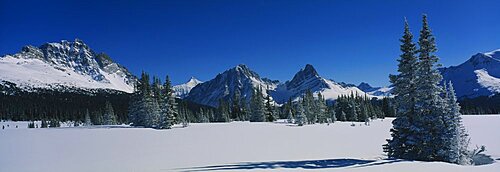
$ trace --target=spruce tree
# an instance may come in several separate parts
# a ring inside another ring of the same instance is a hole
[[[108,101],[106,101],[105,106],[103,117],[103,125],[113,125],[117,124],[117,120],[115,115],[114,112],[113,108],[110,102]]]
[[[85,117],[85,121],[84,126],[88,126],[87,127],[92,125],[92,123],[88,109],[86,109]]]
[[[258,89],[253,91],[250,104],[250,122],[264,122],[266,119],[264,109],[264,103],[262,93],[260,88]]]
[[[269,122],[274,122],[276,119],[275,111],[274,106],[272,103],[272,100],[269,94],[268,94],[266,98],[265,109],[266,116],[266,120]]]
[[[458,105],[453,85],[450,80],[447,89],[445,86],[446,93],[445,95],[446,113],[443,117],[443,120],[445,123],[446,128],[444,136],[444,146],[439,152],[441,156],[445,157],[446,161],[459,164],[465,165],[469,165],[473,163],[471,153],[468,149],[469,145],[469,137],[464,126],[463,127],[462,121],[459,103]],[[446,83],[443,84],[446,86]]]
[[[318,92],[318,97],[316,105],[317,121],[322,124],[327,122],[327,106],[325,100],[320,92],[319,94]]]
[[[337,121],[336,113],[334,109],[332,108],[330,108],[329,113],[330,111],[330,116],[332,124],[333,122],[334,124],[336,120]]]
[[[294,118],[292,112],[291,108],[290,110],[289,108],[287,115],[288,113],[287,118],[287,122],[290,123],[294,123]]]
[[[313,94],[310,90],[307,90],[305,93],[304,97],[302,102],[305,115],[307,117],[307,121],[309,124],[313,124],[316,123],[317,120],[316,108],[314,99]]]
[[[178,116],[178,111],[174,93],[173,92],[170,79],[168,75],[167,74],[163,88],[163,93],[162,98],[160,104],[160,119],[158,128],[163,129],[170,129],[175,122],[175,117]]]
[[[307,123],[308,119],[307,121],[307,116],[306,116],[303,102],[298,102],[297,105],[295,120],[295,124],[299,125],[297,126],[302,126]],[[304,101],[303,99],[302,101]]]
[[[341,111],[339,119],[341,121],[347,121],[346,113],[343,111]]]
[[[231,119],[239,121],[243,121],[243,118],[241,104],[241,94],[239,90],[240,89],[235,89],[233,96],[231,100]]]
[[[418,160],[436,160],[441,161],[446,159],[442,156],[437,152],[444,146],[443,134],[444,124],[441,119],[444,109],[443,101],[440,95],[443,91],[439,84],[442,79],[441,75],[437,69],[438,65],[438,57],[434,54],[437,50],[435,43],[435,39],[431,32],[428,24],[426,14],[423,17],[423,24],[419,39],[419,61],[417,65],[416,89],[415,98],[417,100],[416,107],[416,118],[413,119],[411,128],[416,128],[415,140],[416,148],[412,157]]]
[[[418,126],[412,126],[416,112],[416,87],[417,55],[416,57],[417,49],[415,43],[413,43],[413,36],[410,30],[408,23],[405,18],[404,31],[403,37],[400,40],[401,44],[400,49],[402,53],[398,61],[398,75],[390,75],[390,80],[393,85],[392,93],[395,95],[396,117],[392,122],[393,126],[390,131],[392,138],[387,140],[389,142],[384,146],[384,150],[390,158],[399,158],[410,159],[416,152],[416,139],[413,134],[422,127]],[[385,97],[384,101],[386,106],[384,110],[385,114],[389,111],[388,106],[388,101]]]

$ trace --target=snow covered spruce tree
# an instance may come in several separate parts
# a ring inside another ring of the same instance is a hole
[[[438,57],[434,54],[437,50],[435,43],[435,39],[431,32],[427,22],[427,18],[424,14],[423,19],[423,24],[418,42],[419,48],[418,52],[419,56],[416,73],[416,101],[416,116],[419,118],[414,118],[416,128],[418,128],[416,135],[416,153],[413,157],[418,160],[428,160],[449,161],[440,153],[445,146],[443,137],[446,127],[441,117],[446,113],[441,94],[443,92],[442,88],[439,84],[443,78],[437,69]]]
[[[307,90],[302,100],[302,102],[304,113],[307,119],[307,123],[309,124],[313,124],[316,123],[317,117],[317,115],[315,111],[315,106],[316,108],[315,101],[313,95],[313,93],[309,90]]]
[[[460,164],[469,165],[473,163],[472,158],[473,155],[471,151],[468,150],[469,144],[469,137],[467,132],[465,128],[462,123],[459,103],[458,105],[457,100],[455,93],[451,80],[446,88],[446,83],[444,83],[445,88],[446,92],[445,96],[446,112],[443,117],[443,120],[445,123],[446,128],[444,138],[445,138],[444,142],[445,149],[442,149],[440,153],[450,162]]]
[[[110,102],[108,101],[106,101],[105,106],[103,117],[103,125],[114,125],[118,123],[115,115],[114,112],[113,108]]]
[[[299,125],[297,126],[302,126],[308,122],[306,114],[304,107],[304,105],[303,101],[305,100],[302,100],[297,103],[296,108],[295,124]]]
[[[266,121],[269,122],[274,122],[276,119],[277,118],[275,112],[275,108],[271,98],[269,94],[268,94],[265,101],[266,101],[265,105],[265,109]]]
[[[173,124],[174,124],[175,118],[178,114],[177,105],[173,92],[170,79],[169,80],[169,76],[166,76],[165,82],[163,86],[161,98],[160,96],[160,119],[159,124],[157,128],[162,129],[170,129]]]
[[[250,102],[250,122],[263,122],[267,119],[266,118],[264,110],[264,102],[262,92],[260,88],[255,90],[254,89]]]
[[[327,112],[328,108],[326,104],[326,102],[321,93],[318,93],[318,97],[316,101],[316,105],[317,121],[322,124],[327,122]]]
[[[427,22],[427,18],[424,14],[423,19],[423,25],[418,43],[420,48],[417,52],[415,46],[412,42],[412,37],[407,22],[405,22],[405,31],[402,40],[401,51],[403,52],[399,61],[399,74],[391,77],[391,81],[394,85],[393,94],[395,94],[396,112],[396,118],[393,122],[393,127],[390,131],[392,137],[384,147],[384,151],[387,152],[390,158],[397,158],[428,161],[443,161],[455,163],[460,163],[467,162],[467,156],[460,156],[462,153],[466,155],[467,144],[465,140],[467,136],[460,120],[459,107],[456,103],[456,98],[451,98],[454,96],[453,89],[446,91],[438,84],[442,81],[442,77],[437,69],[438,57],[434,54],[437,50],[435,43],[435,39],[432,34]],[[418,60],[415,56],[418,51]]]
[[[400,49],[402,53],[400,56],[398,67],[399,74],[390,76],[390,80],[394,87],[392,91],[395,96],[396,116],[397,118],[392,121],[393,127],[390,131],[392,138],[387,140],[389,142],[384,146],[384,150],[390,158],[412,159],[418,153],[416,150],[416,146],[415,130],[421,129],[413,126],[414,120],[416,113],[415,105],[416,107],[416,72],[417,62],[416,51],[417,49],[415,43],[413,43],[413,36],[411,32],[407,21],[405,19],[404,34],[401,40]]]

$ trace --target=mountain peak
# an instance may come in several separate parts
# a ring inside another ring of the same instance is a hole
[[[314,67],[310,64],[306,64],[305,68],[303,70],[304,72],[309,74],[319,76],[319,75]]]
[[[367,90],[373,89],[373,87],[369,84],[365,82],[361,82],[357,87],[362,90],[364,91]]]
[[[312,78],[321,78],[317,72],[312,65],[308,64],[305,67],[295,74],[293,78],[290,82],[293,85],[301,83],[306,80],[308,80]]]
[[[500,52],[491,52],[489,53],[478,53],[472,56],[467,62],[471,63],[474,66],[476,66],[480,64],[487,64],[493,62],[500,62],[500,60],[494,58],[494,57],[496,54],[500,55]]]
[[[174,93],[176,97],[183,98],[185,98],[193,88],[199,84],[203,83],[203,82],[199,80],[192,76],[186,83],[178,85],[173,86]]]
[[[191,78],[186,82],[188,83],[192,83],[196,85],[200,83],[201,83],[203,82],[197,79],[193,76],[191,76]]]

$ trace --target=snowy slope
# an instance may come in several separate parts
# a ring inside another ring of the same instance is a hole
[[[333,100],[337,99],[341,95],[348,95],[352,93],[364,96],[365,92],[354,86],[349,86],[345,84],[341,84],[337,83],[332,80],[321,77],[317,72],[312,65],[308,64],[302,69],[296,73],[292,80],[288,81],[283,84],[278,85],[276,89],[271,91],[271,96],[273,96],[274,100],[279,103],[284,103],[290,99],[295,100],[301,96],[308,90],[310,90],[316,95],[320,92],[326,100]],[[372,95],[366,95],[372,97],[377,97]]]
[[[200,81],[193,77],[191,77],[190,80],[183,84],[173,86],[174,93],[176,97],[180,98],[184,98],[188,95],[192,88],[193,88],[197,85],[204,82]]]
[[[370,84],[363,82],[356,87],[370,95],[377,96],[391,96],[391,93],[392,87],[372,87]]]
[[[457,96],[462,98],[466,97],[471,98],[481,96],[488,96],[500,93],[500,49],[491,52],[485,53],[479,53],[473,56],[467,61],[457,66],[453,66],[446,68],[441,68],[440,70],[443,76],[443,80],[448,81],[452,81],[454,85],[456,90]]]
[[[214,79],[201,83],[192,89],[189,93],[186,99],[197,103],[212,106],[218,106],[219,99],[230,100],[235,93],[239,91],[240,97],[245,98],[249,100],[254,88],[258,88],[261,87],[264,95],[268,95],[267,94],[266,90],[271,90],[276,88],[277,81],[272,81],[268,79],[260,77],[257,73],[253,71],[245,65],[241,64],[233,68],[227,70],[222,73],[218,74]]]
[[[324,124],[310,125],[298,127],[277,123],[253,123],[245,122],[193,124],[186,128],[175,128],[171,130],[158,130],[142,128],[83,128],[29,129],[19,123],[6,122],[11,126],[18,125],[23,128],[0,130],[0,155],[0,171],[11,172],[15,171],[30,172],[58,172],[62,171],[85,172],[134,171],[149,172],[172,171],[293,171],[342,171],[369,172],[373,171],[388,172],[496,172],[500,169],[500,162],[479,166],[463,166],[440,162],[430,162],[387,160],[382,150],[382,146],[390,136],[390,131],[392,118],[372,121],[370,126],[361,126],[358,122],[354,128],[350,126],[351,122],[341,122],[328,125]],[[500,160],[500,137],[493,137],[492,132],[500,130],[500,115],[490,116],[464,116],[464,123],[471,137],[471,145],[485,145],[488,150],[484,153]]]
[[[5,81],[14,83],[19,87],[28,90],[32,88],[41,88],[58,89],[72,87],[87,89],[110,89],[122,91],[131,93],[133,90],[133,85],[136,79],[127,69],[114,62],[106,54],[98,54],[94,52],[84,43],[77,39],[73,42],[63,41],[56,43],[46,43],[39,47],[28,46],[23,47],[22,51],[16,54],[0,57],[0,81]]]

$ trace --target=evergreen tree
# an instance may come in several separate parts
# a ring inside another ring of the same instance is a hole
[[[40,128],[48,128],[48,124],[47,121],[42,119]]]
[[[219,105],[217,110],[217,114],[215,116],[215,122],[229,122],[229,105],[223,98],[219,99]]]
[[[341,111],[339,119],[341,121],[347,121],[346,113],[343,111]]]
[[[159,128],[160,120],[160,108],[157,100],[154,98],[150,96],[146,96],[146,102],[144,110],[145,110],[145,115],[144,113],[145,118],[144,123],[144,127],[153,128]]]
[[[382,107],[382,113],[377,117],[381,118],[384,118],[385,116],[394,117],[394,111],[390,105],[389,100],[389,98],[385,97],[382,99],[382,103],[381,107],[382,105],[381,109]]]
[[[294,118],[292,112],[292,111],[293,110],[289,109],[287,114],[288,114],[287,118],[287,122],[290,123],[294,123]]]
[[[438,57],[434,54],[437,50],[435,43],[435,40],[428,25],[426,14],[423,17],[423,26],[420,32],[419,43],[419,61],[417,65],[416,90],[416,118],[414,118],[411,127],[417,129],[414,135],[416,138],[415,143],[416,145],[415,152],[411,152],[413,158],[417,160],[444,160],[444,157],[440,156],[438,152],[443,146],[443,130],[445,127],[441,117],[444,112],[444,105],[441,97],[442,89],[439,84],[442,79],[442,77],[437,68]]]
[[[269,94],[268,94],[266,98],[265,109],[266,120],[269,122],[274,122],[276,119],[275,111],[274,106],[272,103],[272,100]]]
[[[317,115],[315,111],[315,104],[313,94],[310,90],[307,90],[305,94],[302,102],[305,115],[307,117],[307,121],[309,124],[313,124],[316,123],[317,119]]]
[[[254,91],[251,98],[250,107],[250,122],[263,122],[267,119],[266,118],[264,110],[264,103],[262,93],[260,88],[256,90],[254,90]]]
[[[349,120],[354,122],[357,121],[358,121],[358,117],[357,106],[354,100],[355,99],[351,99],[349,103],[350,111],[351,109],[350,116],[351,114],[350,118],[351,117]]]
[[[331,109],[330,107],[329,113],[330,111],[330,115],[331,121],[332,123],[336,123],[334,122],[337,121],[336,113],[333,107]]]
[[[420,126],[411,126],[414,121],[413,119],[416,114],[416,98],[417,56],[416,57],[417,49],[415,43],[413,43],[413,36],[411,32],[407,21],[405,19],[404,36],[400,39],[401,43],[400,49],[402,53],[400,56],[398,67],[399,75],[391,75],[390,80],[394,87],[392,91],[395,96],[396,116],[397,118],[392,122],[394,127],[390,130],[392,138],[387,140],[389,142],[384,147],[384,151],[387,152],[390,158],[403,158],[410,159],[416,152],[416,139],[413,133],[420,129]],[[388,105],[388,101],[387,103],[384,112],[389,113]]]
[[[174,125],[175,121],[175,117],[178,116],[178,112],[177,105],[175,98],[175,96],[172,89],[171,82],[168,75],[167,74],[165,81],[162,92],[163,92],[160,109],[160,120],[158,128],[163,129],[170,129],[172,125]]]
[[[249,110],[249,106],[248,108],[249,104],[247,102],[245,97],[242,97],[241,100],[241,119],[242,121],[246,121],[250,120],[249,113],[250,113]]]
[[[239,121],[243,121],[244,119],[242,118],[244,118],[242,114],[241,99],[241,91],[240,93],[239,89],[235,89],[231,102],[231,117],[229,118]]]
[[[87,108],[85,115],[85,121],[84,126],[91,126],[92,124],[92,123],[88,109]]]
[[[117,124],[116,116],[115,116],[113,108],[110,102],[108,101],[106,101],[105,106],[103,117],[103,125],[113,125]]]
[[[468,149],[469,143],[469,138],[465,128],[462,123],[462,120],[460,111],[460,107],[458,103],[452,83],[449,81],[447,89],[445,86],[446,93],[445,95],[446,113],[443,117],[443,120],[445,123],[446,128],[444,136],[444,146],[439,152],[441,156],[445,157],[446,161],[459,164],[468,165],[472,164],[472,157],[471,153]],[[446,86],[446,82],[444,85]]]
[[[317,121],[322,124],[327,122],[327,109],[326,102],[321,93],[318,93],[318,97],[316,105]]]
[[[303,102],[299,102],[298,104],[297,102],[297,106],[295,120],[295,124],[299,125],[297,126],[302,126],[307,123],[307,117],[305,113],[305,110],[303,106]],[[302,101],[304,101],[303,99]]]

